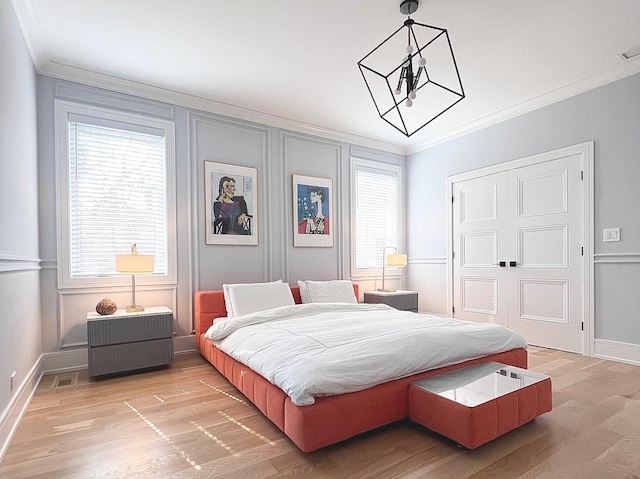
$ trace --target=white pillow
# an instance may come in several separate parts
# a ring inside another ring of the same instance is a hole
[[[223,284],[223,292],[227,314],[227,318],[231,318],[239,314],[235,314],[232,308],[232,304],[231,300],[229,296],[229,291],[230,287],[237,286],[233,284]],[[250,285],[261,284],[282,283],[282,279],[268,283],[244,283],[240,284],[246,286]]]
[[[299,288],[301,297],[302,303],[307,304],[312,303],[311,298],[309,295],[308,288],[305,281],[298,281],[297,283]]]
[[[228,317],[234,317],[265,310],[287,305],[294,305],[295,303],[289,285],[280,280],[275,282],[265,283],[225,284],[223,286]]]
[[[309,302],[314,303],[323,303],[340,302],[357,304],[352,282],[349,280],[334,280],[332,281],[305,281]]]

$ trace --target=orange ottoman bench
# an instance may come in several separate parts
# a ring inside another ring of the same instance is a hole
[[[411,420],[453,440],[469,449],[473,449],[534,419],[538,416],[552,410],[552,396],[551,381],[548,376],[524,369],[492,362],[474,365],[427,378],[413,383],[409,387],[409,416]]]

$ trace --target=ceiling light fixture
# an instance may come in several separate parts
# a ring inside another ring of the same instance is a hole
[[[462,100],[465,96],[447,30],[416,22],[409,17],[418,9],[418,0],[403,0],[400,5],[400,12],[408,16],[403,25],[357,63],[380,117],[408,137],[418,131]],[[400,62],[388,59],[398,57],[398,53],[403,47],[406,52]],[[402,32],[406,27],[406,36]]]

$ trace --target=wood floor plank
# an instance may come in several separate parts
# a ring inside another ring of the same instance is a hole
[[[0,477],[15,479],[83,479],[87,477],[142,478],[272,478],[389,479],[538,478],[640,478],[640,367],[530,346],[529,367],[552,377],[554,410],[472,452],[406,419],[311,453],[303,453],[203,358],[194,353],[178,355],[173,366],[139,373],[98,379],[89,378],[86,370],[43,377],[0,465]]]

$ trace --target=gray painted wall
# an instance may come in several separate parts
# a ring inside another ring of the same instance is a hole
[[[294,284],[300,279],[322,279],[341,278],[345,268],[341,254],[344,234],[342,227],[335,234],[334,248],[293,248],[292,174],[299,174],[327,178],[333,181],[336,218],[331,222],[338,225],[342,216],[348,214],[349,198],[340,196],[342,181],[348,181],[349,151],[346,145],[266,127],[228,119],[220,119],[210,116],[194,115],[192,119],[192,140],[195,145],[194,167],[198,180],[197,187],[196,251],[197,283],[200,289],[220,288],[223,283],[263,281],[279,279]],[[258,211],[260,226],[257,246],[204,245],[204,161],[210,161],[258,168]]]
[[[634,75],[552,105],[412,155],[407,159],[408,251],[414,262],[408,277],[408,286],[419,291],[425,298],[420,309],[443,313],[446,305],[446,222],[447,209],[446,180],[448,176],[593,140],[595,147],[595,335],[597,339],[640,345],[640,296],[637,289],[640,284],[640,166],[640,75]],[[602,243],[602,228],[622,227],[622,242]]]
[[[7,431],[2,429],[3,421],[28,378],[41,353],[40,295],[38,229],[38,193],[36,107],[36,75],[10,0],[0,0],[0,223],[2,230],[0,237],[0,454]],[[10,378],[15,370],[16,374],[12,391]]]
[[[320,280],[350,277],[350,254],[349,217],[350,201],[349,172],[351,155],[375,161],[403,164],[403,157],[222,116],[56,79],[40,76],[38,80],[38,114],[40,161],[40,249],[46,265],[42,273],[43,295],[42,321],[43,325],[43,350],[47,353],[63,352],[75,358],[68,363],[54,363],[52,367],[70,367],[74,364],[86,364],[86,314],[106,295],[118,304],[125,304],[130,295],[130,283],[116,288],[57,288],[56,212],[54,100],[70,101],[123,110],[173,120],[176,127],[176,160],[178,280],[175,285],[137,286],[136,297],[144,304],[169,306],[176,314],[175,330],[177,340],[184,340],[177,350],[193,345],[192,328],[192,295],[195,290],[220,289],[223,283],[267,281],[281,279],[294,285],[300,279]],[[207,161],[257,168],[258,213],[259,219],[258,246],[205,245],[205,203],[204,166]],[[335,214],[334,246],[330,248],[293,248],[292,174],[330,178],[333,183]]]

